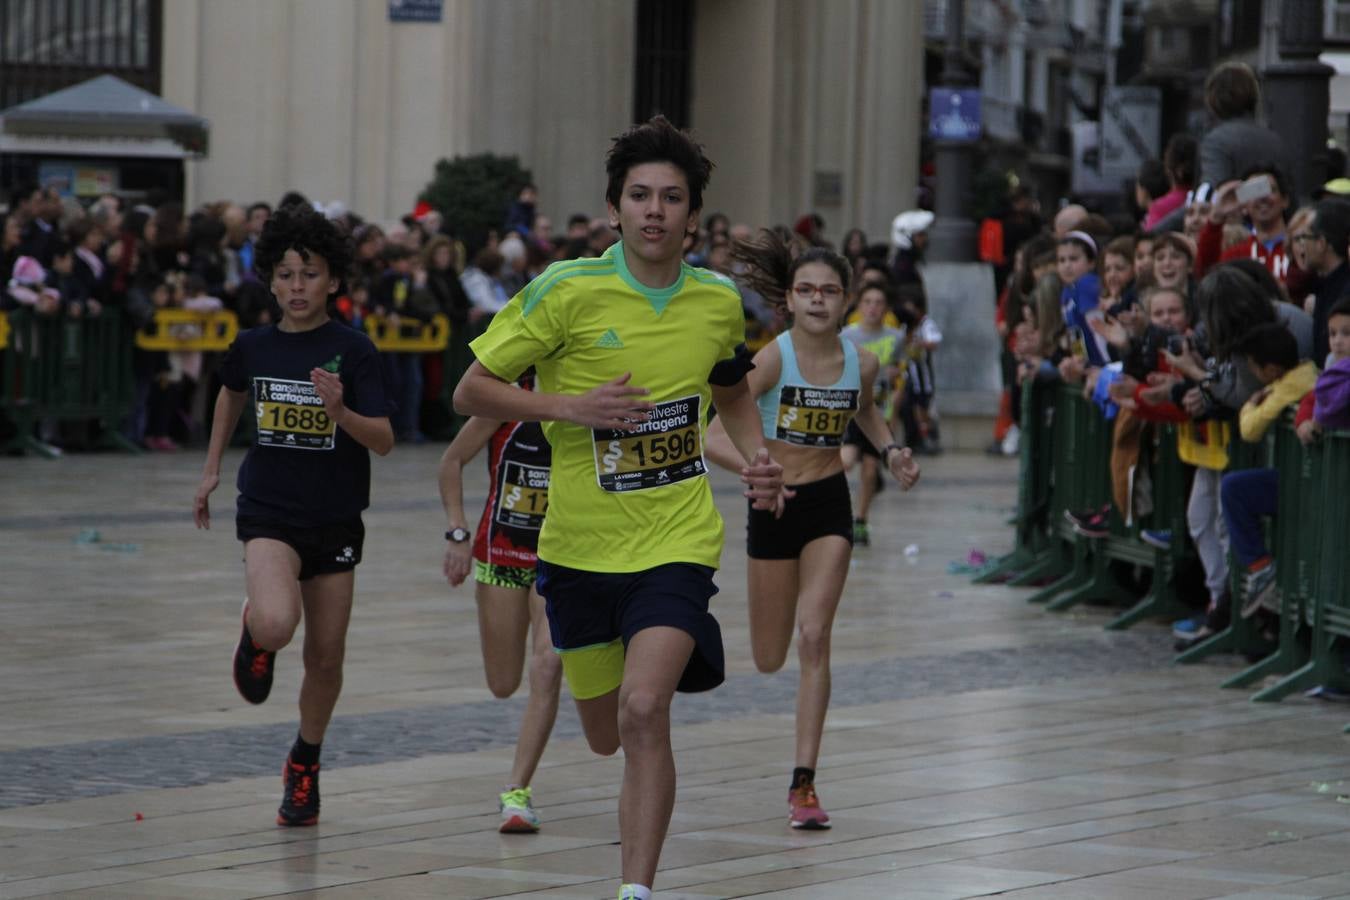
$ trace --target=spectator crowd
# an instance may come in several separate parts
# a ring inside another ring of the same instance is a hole
[[[1110,502],[1100,507],[1066,511],[1072,530],[1091,539],[1105,537],[1120,523],[1139,528],[1142,541],[1164,549],[1189,541],[1203,571],[1193,616],[1173,625],[1180,650],[1226,628],[1233,614],[1256,619],[1272,637],[1278,629],[1277,563],[1265,541],[1263,519],[1275,514],[1280,485],[1277,471],[1263,467],[1239,469],[1234,453],[1261,440],[1288,410],[1294,415],[1299,440],[1311,444],[1321,431],[1350,424],[1350,397],[1344,388],[1350,369],[1350,181],[1344,177],[1344,156],[1331,152],[1329,181],[1303,201],[1291,194],[1289,168],[1306,162],[1288,159],[1280,136],[1259,123],[1260,82],[1248,66],[1229,62],[1209,73],[1203,98],[1214,125],[1198,138],[1181,132],[1168,139],[1162,160],[1147,162],[1137,174],[1134,215],[1108,218],[1077,204],[1064,204],[1046,229],[1007,228],[1007,272],[998,307],[1007,399],[993,451],[1016,452],[1020,432],[1011,415],[1028,385],[1077,385],[1110,427]],[[1189,487],[1184,535],[1149,520],[1145,479],[1136,478],[1157,427],[1176,427],[1177,454],[1185,465]],[[1026,192],[1014,197],[1025,226]]]
[[[177,202],[155,198],[134,205],[108,194],[87,205],[34,184],[10,190],[8,207],[0,216],[0,272],[5,273],[0,311],[27,309],[41,322],[118,317],[133,331],[149,328],[159,309],[232,310],[242,330],[279,320],[279,308],[252,266],[256,243],[274,209],[296,203],[314,205],[351,235],[355,261],[330,309],[333,317],[360,329],[374,315],[390,328],[408,331],[442,313],[450,323],[449,347],[445,353],[382,353],[386,385],[398,404],[393,423],[399,441],[449,438],[457,424],[449,405],[449,394],[472,358],[467,345],[509,300],[552,262],[599,255],[620,238],[607,219],[576,212],[559,231],[537,208],[537,188],[527,184],[503,212],[501,224],[475,243],[449,232],[442,213],[423,201],[393,224],[369,221],[341,204],[315,204],[295,191],[272,203],[215,202],[188,212]],[[886,410],[894,420],[906,422],[911,447],[936,453],[938,435],[931,358],[942,336],[927,314],[918,266],[933,213],[916,210],[897,217],[890,243],[870,243],[858,228],[848,232],[841,246],[862,285],[877,287],[884,303],[884,326],[899,330],[902,339],[887,346]],[[134,350],[135,405],[120,429],[126,440],[152,451],[170,452],[203,441],[217,389],[214,353]],[[732,242],[753,239],[755,229],[713,212],[686,240],[686,261],[736,278],[742,265],[732,259]],[[759,347],[785,328],[781,298],[763,298],[743,284],[748,342]],[[36,422],[34,438],[58,447],[90,447],[92,422]],[[825,245],[822,219],[809,214],[775,230],[796,246]],[[13,434],[0,406],[0,440]]]

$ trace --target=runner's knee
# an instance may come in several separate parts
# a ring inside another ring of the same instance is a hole
[[[798,625],[798,650],[800,658],[804,661],[818,661],[828,657],[832,630],[830,625],[823,623],[803,622]]]
[[[619,732],[624,746],[630,746],[634,743],[668,731],[669,721],[670,697],[645,688],[638,688],[626,692],[622,698],[619,714]]]
[[[500,668],[487,667],[486,674],[488,687],[495,698],[502,699],[507,698],[513,695],[519,687],[521,680],[521,674],[518,668],[513,672]]]
[[[272,609],[265,606],[251,606],[247,622],[249,631],[254,643],[259,647],[275,652],[290,644],[300,620],[298,613],[285,609]]]
[[[757,646],[753,648],[753,657],[757,670],[762,673],[770,674],[780,670],[786,661],[787,651],[787,645],[780,648],[767,648]]]

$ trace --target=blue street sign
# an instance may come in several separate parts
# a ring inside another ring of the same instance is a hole
[[[420,22],[439,23],[442,19],[443,0],[389,0],[388,5],[389,22]]]
[[[981,132],[980,93],[976,89],[931,88],[930,96],[929,138],[943,140],[974,141],[979,139]]]

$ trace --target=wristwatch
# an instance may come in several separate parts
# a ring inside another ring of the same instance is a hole
[[[466,529],[462,527],[457,527],[445,532],[445,539],[455,543],[465,543],[470,537],[470,532]]]

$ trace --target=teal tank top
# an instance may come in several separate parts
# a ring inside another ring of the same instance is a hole
[[[765,437],[801,446],[825,448],[838,448],[849,423],[858,409],[861,384],[858,354],[852,342],[839,338],[844,356],[844,365],[840,378],[833,385],[821,386],[808,383],[800,372],[790,332],[784,332],[776,338],[781,358],[780,376],[776,384],[757,399],[761,415]]]

